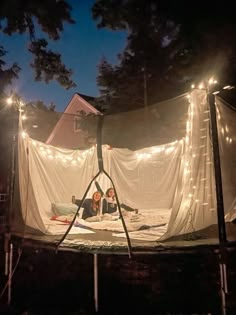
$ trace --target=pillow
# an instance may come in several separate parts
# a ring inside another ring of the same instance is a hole
[[[78,208],[79,207],[75,204],[71,203],[52,203],[52,212],[56,215],[62,215],[75,214]]]

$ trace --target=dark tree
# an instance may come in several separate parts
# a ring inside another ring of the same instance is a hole
[[[170,75],[174,60],[178,50],[178,45],[179,26],[170,19],[161,17],[158,13],[158,7],[155,1],[123,1],[101,0],[96,2],[93,8],[93,12],[94,18],[98,20],[98,27],[107,27],[114,30],[119,29],[124,29],[128,32],[127,45],[123,53],[119,57],[120,63],[116,66],[109,65],[106,60],[102,61],[99,67],[98,85],[101,87],[101,93],[109,104],[113,111],[118,111],[140,107],[165,99],[167,94],[170,96],[176,94],[176,88],[173,84],[173,79]]]
[[[9,67],[7,69],[6,64],[3,59],[6,54],[6,52],[2,46],[0,46],[0,95],[4,88],[5,86],[11,83],[12,79],[17,78],[18,78],[18,74],[20,70],[20,67],[15,63]]]
[[[58,40],[63,29],[64,23],[74,23],[71,17],[71,7],[68,3],[68,1],[60,0],[49,0],[45,1],[35,0],[24,0],[2,0],[0,4],[0,32],[6,36],[10,36],[16,33],[21,34],[27,34],[29,39],[28,45],[28,49],[32,54],[34,59],[31,65],[35,72],[35,80],[48,82],[52,80],[56,80],[64,87],[68,89],[75,86],[75,83],[71,80],[72,70],[66,68],[61,59],[61,55],[52,51],[48,47],[48,42],[46,38],[42,38],[36,35],[38,34],[43,35],[50,40]],[[5,86],[10,83],[12,79],[16,78],[20,69],[16,64],[14,64],[6,69],[3,59],[6,52],[3,47],[0,47],[0,63],[1,93],[4,87]]]
[[[25,107],[28,108],[26,107],[30,107],[43,111],[49,111],[49,106],[46,105],[43,101],[39,100],[36,101],[27,103]]]
[[[234,40],[236,29],[236,24],[235,15],[230,1],[225,1],[223,6],[221,1],[216,1],[210,0],[206,1],[200,0],[194,4],[190,1],[185,0],[175,1],[168,0],[166,1],[159,1],[159,14],[173,20],[176,24],[180,25],[180,37],[182,44],[178,57],[179,59],[183,55],[187,56],[186,63],[188,67],[184,67],[184,75],[198,79],[214,75],[223,83],[228,83],[235,81],[236,67],[235,57],[236,49],[236,44]]]
[[[54,112],[55,111],[56,105],[52,102],[51,102],[48,108],[50,110],[48,111]]]
[[[113,66],[104,60],[100,63],[98,81],[102,96],[109,104],[113,110],[119,110],[137,107],[163,100],[187,91],[191,83],[208,78],[214,74],[221,82],[225,81],[231,83],[236,73],[236,64],[234,58],[236,50],[236,45],[233,40],[236,29],[236,21],[232,10],[223,10],[221,2],[210,0],[206,2],[201,0],[193,5],[191,1],[182,0],[178,1],[164,0],[157,1],[153,0],[148,1],[142,0],[138,1],[132,0],[97,0],[93,8],[93,16],[97,21],[98,27],[104,27],[114,30],[126,30],[128,35],[126,48],[120,56],[120,62],[118,66]]]

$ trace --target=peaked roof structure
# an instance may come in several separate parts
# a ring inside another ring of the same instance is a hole
[[[78,147],[82,148],[86,146],[86,141],[89,136],[78,128],[78,124],[80,116],[82,113],[87,115],[88,114],[101,115],[101,112],[99,111],[87,101],[77,93],[72,97],[64,112],[52,131],[47,140],[46,143],[55,146],[73,149]],[[73,119],[70,118],[73,116]]]

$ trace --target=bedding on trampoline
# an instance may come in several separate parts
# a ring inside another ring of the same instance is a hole
[[[171,209],[148,209],[150,210],[141,209],[138,214],[130,213],[124,216],[124,220],[128,231],[130,232],[141,231],[147,230],[153,228],[157,228],[167,226],[171,213]],[[81,218],[81,213],[76,218],[74,223],[74,227],[77,227],[95,230],[105,230],[114,232],[119,233],[124,233],[124,228],[121,220],[119,217],[103,216],[101,221],[95,222],[90,222],[86,221]],[[69,214],[66,208],[65,214],[61,214],[63,207],[59,206],[59,210],[53,211],[57,213],[51,217],[51,220],[56,221],[60,224],[64,223],[69,225],[74,218],[75,212]],[[151,234],[153,234],[155,230],[152,230]],[[115,237],[120,235],[114,234]]]

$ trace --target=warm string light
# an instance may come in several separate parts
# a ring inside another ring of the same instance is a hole
[[[208,109],[203,112],[203,123],[206,124],[205,131],[204,130],[205,133],[203,137],[200,138],[204,141],[205,147],[203,152],[202,155],[204,159],[204,164],[205,166],[202,172],[200,180],[203,185],[203,194],[201,204],[201,206],[205,207],[212,203],[211,199],[209,192],[210,186],[208,186],[208,180],[207,182],[208,177],[207,174],[211,174],[212,162],[212,151],[208,152],[209,150],[207,143],[210,132],[210,113],[209,109]],[[218,82],[217,81],[212,79],[212,81],[208,83],[210,84],[214,84]]]
[[[51,160],[60,160],[64,163],[70,163],[74,165],[75,165],[79,162],[83,162],[86,158],[87,157],[93,154],[95,150],[95,146],[87,150],[81,151],[78,150],[77,153],[78,156],[75,158],[59,153],[53,152],[52,149],[48,148],[48,146],[41,143],[39,143],[34,140],[30,140],[34,146],[38,147],[40,154],[46,158],[50,159]],[[168,154],[172,152],[176,149],[179,142],[182,142],[182,140],[179,141],[177,140],[173,142],[172,143],[160,146],[154,147],[153,147],[146,149],[145,148],[146,152],[135,152],[135,154],[138,160],[145,160],[149,159],[155,154],[161,153]],[[105,146],[105,149],[111,151],[111,147],[109,146]],[[24,132],[23,131],[24,139],[25,137],[26,133]]]
[[[192,123],[194,115],[194,104],[192,100],[192,98],[190,94],[189,93],[187,97],[189,102],[188,115],[188,119],[186,123],[186,132],[185,141],[186,149],[188,154],[186,156],[185,154],[184,167],[184,175],[186,176],[188,175],[190,180],[192,172],[191,157],[193,153],[192,150]],[[190,193],[188,196],[190,197]]]
[[[212,162],[209,156],[208,148],[207,143],[207,136],[209,133],[209,124],[210,120],[209,115],[210,114],[208,109],[205,109],[200,117],[202,117],[202,125],[200,129],[201,134],[199,139],[201,142],[197,146],[192,143],[193,140],[192,135],[194,119],[194,107],[195,107],[190,95],[188,93],[187,97],[190,104],[188,112],[188,119],[186,123],[186,131],[185,142],[187,151],[186,151],[184,163],[184,176],[186,179],[186,184],[188,188],[183,190],[182,194],[185,192],[190,204],[189,205],[189,214],[191,218],[192,212],[191,202],[195,202],[196,205],[205,207],[205,206],[209,205],[209,201],[212,195],[208,193],[209,189],[207,185],[207,175],[206,177],[207,168],[212,167]],[[203,169],[201,173],[202,173],[200,180],[201,185],[198,190],[198,185],[196,185],[196,178],[193,173],[194,165],[194,158],[199,157],[200,159],[201,155],[204,159],[203,163],[206,164],[206,168]],[[203,187],[203,194],[201,197],[199,189]],[[208,84],[213,84],[217,82],[212,79]],[[200,87],[202,89],[205,87],[201,84]],[[211,211],[215,211],[215,208],[211,208]],[[195,88],[195,85],[192,85],[192,88]],[[198,195],[198,198],[194,197]]]
[[[221,126],[220,131],[226,143],[227,142],[228,144],[232,144],[233,142],[232,136],[231,136],[229,128],[227,124],[225,123],[224,122],[221,118],[221,116],[218,106],[216,107],[217,119],[218,123],[221,124],[222,128]]]
[[[190,205],[192,198],[193,200],[194,191],[192,188],[192,157],[194,153],[193,154],[192,139],[192,130],[193,126],[192,124],[194,116],[194,104],[192,98],[190,94],[187,95],[187,96],[189,104],[188,113],[188,118],[186,124],[186,134],[184,139],[185,147],[185,153],[183,157],[183,175],[185,179],[185,187],[181,193],[183,195],[185,192],[187,199],[188,205],[188,209],[190,216],[190,218],[192,214]]]
[[[159,146],[148,148],[141,151],[137,151],[136,150],[135,155],[138,160],[147,160],[153,157],[153,155],[162,153],[165,154],[169,154],[176,150],[178,143],[182,142],[181,140],[179,141],[177,140],[171,143]]]
[[[234,88],[234,86],[228,85],[226,86],[224,86],[223,89],[228,90],[230,90]]]
[[[200,89],[204,89],[204,84],[202,83],[200,83],[198,87]]]
[[[25,103],[16,95],[14,94],[6,99],[6,103],[11,106],[15,106],[19,112],[23,112],[24,111],[23,108],[25,105]]]
[[[12,97],[8,97],[6,101],[7,104],[10,105],[14,102],[13,101]]]
[[[188,154],[185,158],[185,167],[184,172],[188,177],[190,184],[190,189],[187,195],[190,199],[193,199],[197,188],[192,172],[193,164],[194,163],[193,158],[199,156],[199,150],[203,148],[207,148],[205,144],[193,148],[192,141],[193,121],[195,113],[194,112],[194,104],[191,98],[191,95],[188,94],[189,104],[188,119],[186,125],[186,136],[184,140],[187,147]],[[41,144],[39,145],[36,141],[32,141],[32,145],[39,146],[39,149],[42,155],[50,160],[61,160],[63,163],[71,165],[77,165],[83,161],[89,154],[93,154],[94,147],[88,150],[81,152],[79,152],[79,156],[75,157],[67,156],[61,153],[57,153]],[[172,152],[176,149],[177,145],[175,145],[181,141],[175,141],[175,143],[145,149],[145,152],[135,152],[136,155],[139,160],[146,160],[151,158],[155,154],[163,153],[167,154]],[[205,133],[207,132],[207,128],[204,127],[199,130],[204,134],[200,138],[205,142],[207,137]],[[203,122],[209,124],[209,117],[205,118],[204,116]],[[202,177],[200,181],[206,181],[206,177]],[[209,112],[207,110],[203,112],[209,116]],[[202,205],[207,205],[208,203],[202,201]],[[207,154],[204,150],[203,156],[207,156]],[[197,198],[195,201],[197,203],[201,201]],[[208,164],[212,164],[212,162],[208,161]]]
[[[211,77],[211,78],[205,81],[201,82],[197,85],[197,89],[204,90],[208,90],[210,86],[211,86],[218,83],[218,81],[213,78],[215,77]],[[191,88],[194,89],[196,88],[196,85],[195,84],[191,84]]]
[[[191,84],[191,89],[197,89],[209,91],[210,89],[212,90],[212,87],[214,85],[218,84],[218,81],[212,77],[208,80],[203,81],[205,82],[200,82],[196,88],[196,86],[195,84]],[[230,85],[226,85],[222,87],[218,90],[212,91],[212,93],[212,94],[216,95],[220,93],[222,89],[223,90],[230,90],[235,88],[235,87]]]
[[[79,165],[84,162],[86,158],[93,155],[95,151],[95,147],[91,147],[90,149],[86,150],[78,150],[74,151],[73,156],[67,156],[69,155],[61,152],[60,152],[56,149],[55,148],[48,145],[45,145],[40,142],[35,141],[30,139],[30,142],[32,142],[32,145],[36,147],[41,155],[46,159],[50,160],[54,160],[55,162],[59,162],[63,164],[61,165],[74,166]]]
[[[217,79],[216,81],[213,77],[209,79],[208,82],[209,85],[216,84],[218,83]]]
[[[22,131],[21,134],[22,138],[24,139],[29,135],[24,131]]]

